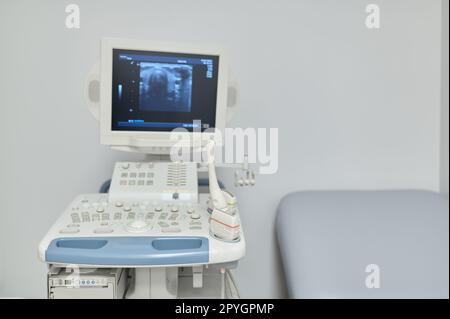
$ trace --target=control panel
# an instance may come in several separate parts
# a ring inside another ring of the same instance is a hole
[[[110,188],[109,193],[109,202],[124,201],[130,201],[132,202],[145,200],[150,201],[175,202],[189,202],[198,203],[198,186],[197,163],[152,162],[118,162],[115,166]]]
[[[86,235],[101,234],[110,234],[114,233],[126,235],[132,233],[143,233],[156,235],[162,234],[188,232],[193,233],[207,229],[209,214],[205,203],[200,204],[148,201],[123,202],[121,201],[109,202],[107,194],[94,194],[92,195],[83,195],[74,201],[60,221],[58,232],[61,234],[82,234]]]
[[[39,255],[42,261],[56,265],[78,264],[88,267],[129,267],[203,264],[233,262],[243,257],[245,253],[245,241],[242,230],[239,241],[231,243],[221,240],[210,235],[210,214],[208,210],[208,194],[200,194],[198,203],[188,202],[147,200],[131,201],[110,201],[108,194],[86,194],[77,197],[54,224],[39,245]]]

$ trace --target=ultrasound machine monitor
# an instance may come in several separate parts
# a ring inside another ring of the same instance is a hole
[[[227,77],[226,58],[221,49],[217,48],[155,43],[150,43],[143,41],[112,39],[103,39],[102,44],[101,87],[101,143],[117,149],[150,153],[154,153],[155,149],[167,151],[177,141],[171,138],[171,132],[175,129],[190,137],[196,132],[202,132],[202,141],[211,138],[223,131],[225,124],[227,85]]]

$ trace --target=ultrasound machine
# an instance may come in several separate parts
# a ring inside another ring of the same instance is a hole
[[[117,150],[146,154],[146,160],[141,162],[124,161],[115,164],[108,192],[78,195],[68,206],[39,244],[39,258],[48,265],[47,284],[48,298],[237,298],[239,294],[232,272],[245,253],[246,244],[235,196],[225,190],[216,177],[214,151],[220,146],[218,136],[225,128],[228,94],[227,59],[222,50],[217,48],[163,43],[158,44],[142,41],[106,38],[102,40],[99,86],[99,101],[100,143]],[[208,161],[172,161],[171,151],[177,142],[194,154],[201,149],[208,155]],[[204,183],[199,185],[199,177],[203,172],[207,177]],[[242,163],[231,167],[248,169],[248,164]]]

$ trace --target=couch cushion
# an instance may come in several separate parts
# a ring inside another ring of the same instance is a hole
[[[278,210],[276,225],[277,236],[290,297],[295,298],[449,298],[449,201],[436,193],[424,191],[309,191],[289,194],[281,200]],[[366,267],[374,263],[380,270],[380,288],[367,288],[366,280],[370,273],[366,272]]]

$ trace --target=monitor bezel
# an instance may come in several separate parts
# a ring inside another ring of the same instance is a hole
[[[112,130],[112,92],[113,70],[113,49],[136,50],[159,52],[165,52],[189,54],[199,54],[219,56],[216,109],[215,124],[215,128],[214,132],[203,132],[201,135],[202,142],[218,136],[225,129],[228,81],[227,77],[228,73],[227,58],[223,48],[218,46],[157,42],[139,40],[108,38],[103,38],[101,49],[100,100],[100,143],[125,150],[140,152],[151,153],[153,148],[166,148],[171,146],[177,141],[171,140],[171,132],[151,131],[121,131]],[[199,133],[187,132],[181,134],[186,136],[179,137],[180,133],[177,133],[178,138],[192,138],[194,136],[198,137]]]

